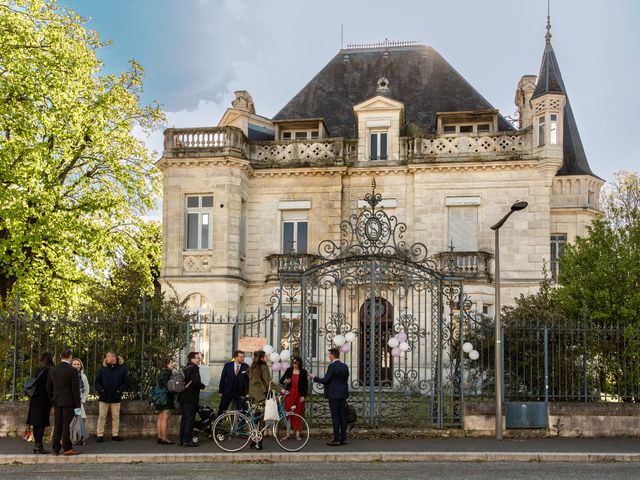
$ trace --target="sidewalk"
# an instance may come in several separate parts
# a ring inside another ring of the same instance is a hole
[[[187,449],[177,446],[158,445],[153,439],[133,439],[122,442],[107,441],[98,445],[92,437],[87,445],[80,448],[83,454],[76,457],[31,454],[34,443],[28,443],[21,439],[0,439],[0,464],[116,463],[226,463],[243,462],[252,463],[324,461],[340,462],[415,461],[450,461],[474,462],[483,461],[558,462],[562,461],[583,462],[640,462],[640,439],[623,438],[607,439],[560,439],[548,438],[496,440],[481,438],[386,439],[380,440],[353,439],[345,447],[328,447],[324,439],[312,438],[302,451],[294,453],[285,452],[279,448],[273,439],[266,439],[264,443],[265,450],[258,452],[247,448],[241,452],[231,454],[220,451],[212,441],[204,439],[200,447]]]

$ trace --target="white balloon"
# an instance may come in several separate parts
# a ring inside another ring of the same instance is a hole
[[[476,350],[472,350],[469,354],[469,358],[472,360],[478,360],[479,358],[479,352]]]
[[[345,344],[346,342],[346,340],[344,336],[342,335],[336,335],[333,340],[334,345],[338,346],[339,347]]]
[[[351,343],[355,341],[356,337],[356,334],[353,332],[349,332],[345,334],[345,338],[347,342]]]
[[[399,340],[395,337],[393,337],[388,340],[388,346],[393,349],[394,348],[398,347],[399,343],[400,344]]]
[[[399,347],[399,349],[403,352],[405,352],[409,350],[410,346],[407,342],[400,342]]]
[[[462,347],[463,351],[468,354],[469,353],[473,350],[473,345],[469,342],[465,342]]]
[[[270,355],[274,350],[273,346],[269,345],[265,345],[262,350],[268,355]]]
[[[291,355],[289,350],[283,350],[280,354],[280,360],[283,362],[289,362]]]
[[[269,356],[271,362],[276,363],[280,362],[280,355],[276,352],[272,352]]]

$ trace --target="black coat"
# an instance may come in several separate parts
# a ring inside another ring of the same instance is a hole
[[[301,369],[299,374],[298,383],[298,390],[301,397],[306,397],[308,393],[308,373],[305,369]],[[281,378],[280,383],[284,385],[286,390],[290,392],[291,386],[291,382],[285,384],[284,380],[292,378],[293,374],[293,367],[289,367],[285,372]]]
[[[80,408],[81,404],[80,388],[78,378],[80,373],[67,362],[62,362],[50,368],[48,373],[46,390],[49,397],[55,407],[69,407]]]
[[[47,392],[46,388],[49,370],[49,367],[39,367],[35,373],[36,381],[36,389],[34,395],[30,398],[28,415],[26,423],[33,426],[50,426],[50,413],[52,404]]]
[[[199,402],[200,390],[204,389],[205,385],[201,381],[201,379],[198,366],[191,362],[183,369],[185,376],[185,385],[187,385],[183,392],[179,393],[178,398],[181,404],[189,403],[194,404],[198,404]]]
[[[95,388],[99,395],[99,401],[107,403],[120,403],[122,399],[122,395],[129,387],[129,371],[122,357],[117,356],[117,364],[107,364],[105,360],[95,380]]]
[[[172,370],[168,368],[164,368],[159,371],[157,383],[159,387],[167,389],[167,383],[170,378],[173,374]],[[175,409],[175,394],[171,392],[167,392],[167,397],[168,401],[166,407],[163,407],[163,409],[171,409],[171,410]]]

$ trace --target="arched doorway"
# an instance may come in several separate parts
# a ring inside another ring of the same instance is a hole
[[[375,297],[373,308],[373,320],[371,320],[371,302],[368,298],[361,306],[359,313],[359,376],[364,386],[375,386],[390,387],[393,383],[393,358],[386,347],[388,339],[394,335],[393,328],[394,321],[393,312],[393,306],[385,298]]]

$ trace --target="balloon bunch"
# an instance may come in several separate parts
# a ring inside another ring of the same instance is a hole
[[[356,334],[353,332],[349,332],[344,335],[338,334],[333,337],[333,344],[340,349],[341,352],[346,353],[351,350],[351,344],[356,338]]]
[[[410,349],[410,345],[407,341],[408,339],[407,335],[403,329],[394,336],[390,338],[387,343],[391,350],[391,355],[394,357],[400,357],[402,353],[406,352]]]
[[[479,352],[478,351],[474,349],[473,345],[469,342],[465,342],[462,347],[464,353],[468,354],[469,358],[472,360],[478,360],[479,356]]]
[[[273,346],[269,345],[264,345],[263,350],[267,355],[272,363],[271,369],[275,372],[285,371],[290,368],[290,364],[291,354],[289,350],[283,350],[279,353],[275,352]]]

